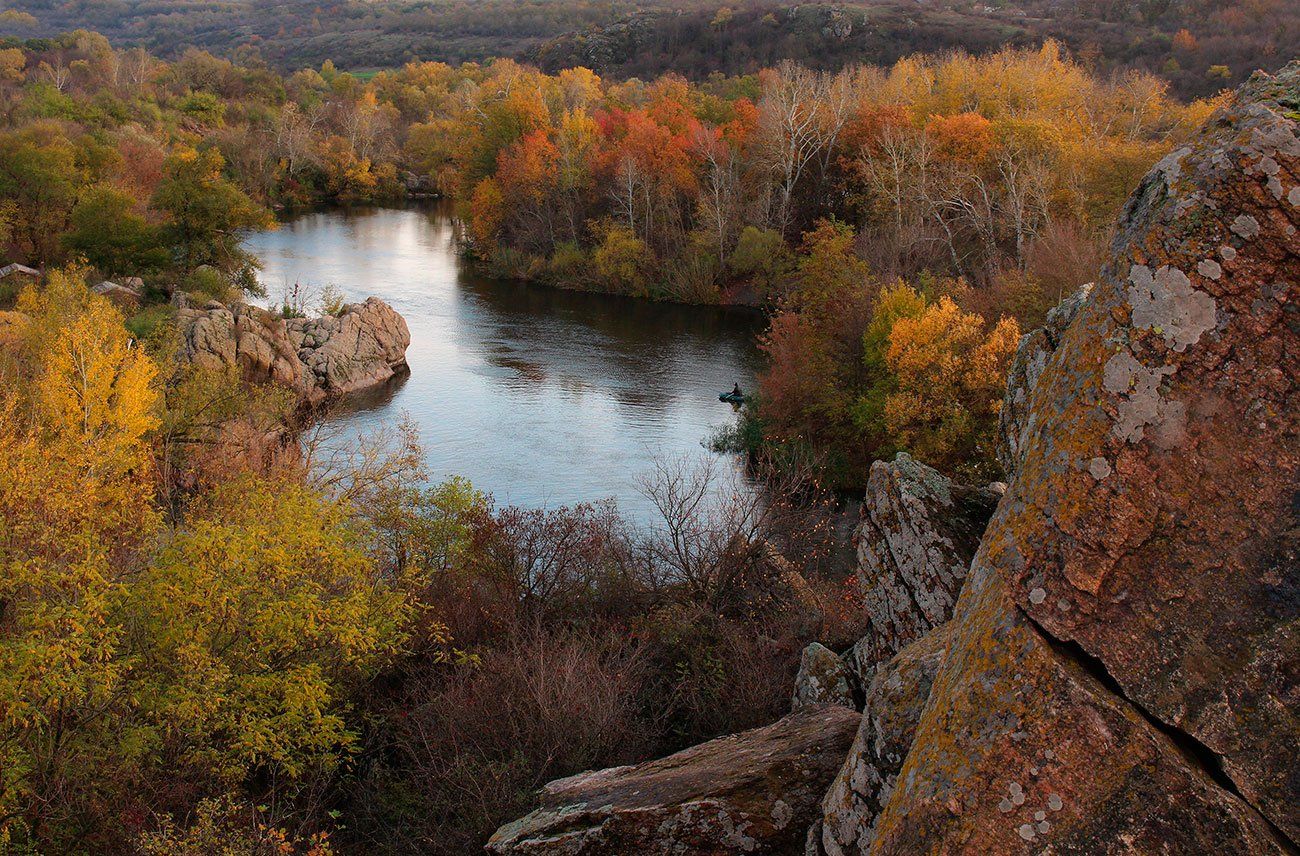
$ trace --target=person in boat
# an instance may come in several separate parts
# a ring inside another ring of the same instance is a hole
[[[735,383],[731,392],[731,396],[738,398],[744,397],[738,383]]]

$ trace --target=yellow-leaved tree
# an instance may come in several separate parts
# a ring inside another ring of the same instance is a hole
[[[238,791],[261,772],[285,795],[310,773],[329,770],[350,752],[356,730],[347,717],[350,694],[408,642],[423,586],[387,577],[371,548],[373,536],[349,504],[303,483],[300,471],[286,467],[282,477],[238,475],[185,506],[174,523],[159,513],[155,462],[177,417],[161,400],[156,365],[130,336],[113,305],[88,291],[78,270],[68,270],[23,293],[15,311],[0,318],[0,767],[0,852],[71,852],[87,846],[86,830],[95,830],[95,846],[124,848],[154,811],[189,812],[196,798]],[[421,624],[422,642],[445,640],[440,624]]]
[[[17,302],[22,324],[11,324],[0,358],[0,843],[21,835],[60,807],[50,798],[63,790],[65,778],[101,754],[98,741],[81,739],[91,730],[104,727],[104,715],[120,689],[123,669],[115,655],[120,635],[109,617],[110,605],[137,553],[146,547],[159,522],[152,503],[150,432],[156,424],[155,364],[131,340],[116,309],[86,289],[77,270],[53,273],[44,289],[27,288]]]
[[[342,714],[346,694],[403,647],[415,608],[407,595],[383,579],[346,507],[295,481],[245,475],[219,487],[192,508],[187,524],[164,545],[121,598],[119,621],[127,630],[123,644],[130,652],[129,690],[139,711],[135,741],[160,758],[211,771],[232,785],[254,770],[272,771],[279,779],[292,780],[313,769],[329,768],[346,753],[356,738]]]
[[[900,317],[891,328],[886,361],[897,385],[885,400],[884,411],[887,428],[896,436],[896,446],[941,469],[968,471],[971,476],[987,477],[997,472],[992,446],[1008,366],[1019,339],[1019,326],[1013,318],[1003,318],[989,331],[982,316],[963,311],[946,295],[917,315]]]

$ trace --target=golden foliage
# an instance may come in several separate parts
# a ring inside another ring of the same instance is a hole
[[[884,409],[885,421],[899,446],[910,450],[925,461],[949,468],[976,467],[982,463],[991,465],[992,449],[982,447],[1000,408],[1007,366],[1019,340],[1019,327],[1013,318],[1003,318],[987,334],[982,317],[964,312],[946,295],[917,316],[901,316],[891,330],[886,360],[896,379],[896,390],[887,397]]]

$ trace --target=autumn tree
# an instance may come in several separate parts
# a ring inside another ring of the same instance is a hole
[[[987,331],[983,318],[963,311],[946,295],[917,315],[899,317],[892,326],[885,358],[897,386],[885,399],[884,420],[898,447],[939,468],[987,477],[997,473],[992,442],[1003,394],[1007,367],[1019,340],[1019,326],[1013,319],[1004,318]]]
[[[129,685],[139,707],[133,739],[174,761],[201,765],[226,782],[237,783],[254,768],[272,768],[291,781],[316,768],[335,764],[356,742],[341,707],[349,688],[401,649],[414,608],[402,592],[385,584],[371,558],[364,551],[347,509],[292,481],[247,476],[218,487],[190,512],[190,519],[123,594],[118,607],[134,666]]]
[[[52,273],[44,290],[27,289],[17,305],[28,320],[19,339],[0,354],[0,618],[0,840],[21,840],[26,834],[71,821],[80,809],[66,794],[79,776],[93,776],[101,760],[126,669],[117,655],[122,630],[111,619],[112,604],[122,588],[125,574],[159,523],[151,498],[151,452],[147,436],[156,424],[155,365],[130,339],[116,310],[104,299],[89,294],[76,271]]]

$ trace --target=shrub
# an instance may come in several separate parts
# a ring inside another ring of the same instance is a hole
[[[620,225],[608,228],[602,241],[593,255],[593,262],[597,273],[609,291],[640,296],[646,296],[649,272],[653,263],[653,254],[645,242],[636,236],[631,230]]]
[[[410,694],[390,712],[393,759],[370,774],[380,796],[357,807],[365,828],[384,831],[380,840],[365,840],[367,849],[457,856],[477,850],[499,824],[530,810],[536,789],[551,779],[589,769],[636,761],[653,751],[653,735],[639,711],[646,661],[641,644],[616,634],[532,630],[483,655],[478,665],[459,668],[448,675],[431,669],[413,678]]]
[[[547,266],[547,274],[550,279],[563,287],[572,287],[585,284],[590,281],[590,258],[577,242],[564,242],[556,245]]]
[[[169,304],[156,304],[146,307],[129,318],[125,322],[127,328],[135,339],[144,341],[155,339],[163,330],[175,313],[175,309]]]
[[[159,821],[157,830],[140,836],[136,843],[141,856],[277,856],[334,856],[328,834],[319,833],[306,839],[297,839],[268,820],[265,809],[255,807],[233,796],[202,800],[196,805],[192,821],[185,827],[178,827],[172,817],[164,815]]]
[[[341,314],[347,303],[345,293],[335,285],[331,283],[324,287],[319,298],[319,302],[322,312],[331,316],[337,316]]]
[[[232,302],[238,298],[239,292],[225,275],[214,267],[207,265],[201,265],[193,270],[185,281],[185,290],[208,299],[215,300],[225,303]]]

